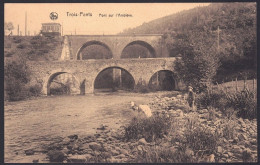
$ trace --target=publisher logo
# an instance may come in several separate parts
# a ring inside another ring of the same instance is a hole
[[[50,14],[50,18],[51,20],[55,20],[58,19],[58,14],[55,12],[51,12]]]

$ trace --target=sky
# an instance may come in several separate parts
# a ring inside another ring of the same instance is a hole
[[[185,10],[187,10],[199,6],[205,6],[210,4],[208,3],[5,3],[4,8],[4,16],[5,22],[12,22],[14,26],[13,35],[17,35],[18,24],[20,30],[24,36],[25,26],[25,13],[27,13],[27,31],[32,35],[35,33],[39,33],[41,28],[41,23],[49,23],[53,22],[63,24],[63,35],[69,34],[99,35],[107,35],[116,34],[128,28],[133,28],[146,22]],[[50,20],[50,13],[55,11],[58,15],[58,19],[54,20]],[[122,17],[122,14],[127,14],[132,16],[130,17]]]

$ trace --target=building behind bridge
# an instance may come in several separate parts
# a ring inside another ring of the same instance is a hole
[[[61,24],[59,23],[42,23],[41,34],[47,36],[45,35],[57,36],[61,36]]]

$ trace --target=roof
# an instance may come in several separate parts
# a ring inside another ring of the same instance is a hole
[[[42,25],[57,25],[61,26],[61,24],[59,23],[42,23]]]

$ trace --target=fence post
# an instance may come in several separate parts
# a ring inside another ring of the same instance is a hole
[[[247,79],[245,77],[244,82],[244,90],[248,89],[247,88]]]
[[[255,79],[253,79],[253,92],[254,90]]]
[[[238,91],[238,87],[237,80],[237,76],[235,82],[236,80],[236,93]]]

